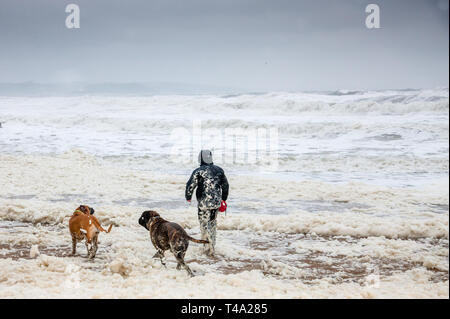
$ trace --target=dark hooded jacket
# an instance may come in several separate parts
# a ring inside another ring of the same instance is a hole
[[[195,188],[197,187],[196,196],[198,203],[198,208],[201,210],[216,209],[220,207],[222,200],[227,200],[229,188],[229,184],[222,168],[211,163],[205,163],[202,158],[200,167],[194,170],[186,186],[185,196],[186,200],[191,200]]]

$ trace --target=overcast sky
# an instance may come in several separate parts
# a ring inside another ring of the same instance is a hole
[[[426,88],[449,85],[449,21],[448,0],[290,0],[186,0],[182,1],[162,0],[68,0],[0,0],[0,82],[68,82],[77,81],[93,83],[106,82],[172,82],[242,88],[249,91],[294,91],[348,89]],[[368,3],[379,4],[381,11],[381,29],[367,29],[365,8]],[[65,8],[68,3],[78,4],[81,11],[81,29],[67,29]]]

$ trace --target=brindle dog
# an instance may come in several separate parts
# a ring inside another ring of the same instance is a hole
[[[198,243],[208,244],[209,242],[205,240],[198,240],[189,236],[181,226],[175,223],[164,220],[156,211],[144,211],[139,219],[139,224],[149,230],[152,243],[158,252],[152,257],[155,258],[159,257],[163,265],[167,266],[163,260],[165,250],[170,250],[174,255],[178,263],[176,268],[179,270],[183,267],[187,271],[190,276],[195,276],[194,275],[190,268],[185,264],[184,257],[189,245],[189,240]]]

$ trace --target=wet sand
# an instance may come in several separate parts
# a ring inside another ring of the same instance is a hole
[[[232,241],[236,246],[247,245],[250,249],[261,252],[270,257],[269,262],[267,258],[248,258],[244,256],[240,258],[231,258],[219,253],[212,257],[202,255],[192,258],[187,254],[186,260],[188,264],[198,264],[206,266],[215,272],[226,275],[233,274],[254,270],[259,270],[266,276],[286,280],[300,280],[305,283],[310,284],[317,283],[324,279],[328,279],[333,283],[353,282],[363,285],[367,283],[367,276],[374,275],[386,278],[397,272],[402,272],[423,267],[423,263],[393,258],[379,258],[367,256],[349,256],[337,254],[331,254],[312,250],[305,254],[299,253],[289,245],[293,242],[300,241],[307,246],[309,242],[322,242],[337,241],[351,245],[359,242],[362,238],[338,236],[306,236],[302,234],[284,234],[263,234],[244,243],[237,240]],[[71,256],[71,246],[70,241],[65,244],[54,246],[38,245],[40,254],[56,257],[87,259],[86,251],[84,243],[78,243],[76,256]],[[30,256],[30,250],[33,245],[33,242],[23,242],[19,244],[0,244],[0,259],[10,259],[14,262],[20,259],[35,259]],[[33,224],[0,221],[0,237],[27,232],[33,232]],[[433,272],[431,282],[444,282],[449,280],[449,272],[430,267],[426,269]],[[67,230],[62,227],[44,226],[46,233],[52,232],[57,236],[65,237]],[[111,246],[102,244],[100,239],[99,254],[105,256],[118,254]],[[100,272],[106,267],[104,260],[97,259],[91,262],[91,269]],[[432,244],[448,250],[448,241],[435,239]],[[175,267],[176,261],[168,250],[166,257],[169,267]],[[270,264],[281,264],[288,268],[288,271],[281,272],[272,268]],[[220,232],[220,237],[233,238],[232,232]],[[199,237],[198,233],[193,233],[194,237]],[[416,239],[419,243],[422,239]]]

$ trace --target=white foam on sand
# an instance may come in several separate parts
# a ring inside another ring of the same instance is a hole
[[[229,176],[232,189],[227,216],[220,215],[218,221],[217,258],[211,260],[202,254],[202,246],[191,242],[186,259],[197,276],[190,279],[184,271],[176,271],[174,258],[167,252],[168,268],[164,269],[158,261],[151,258],[155,252],[147,231],[136,222],[144,209],[157,209],[165,219],[179,223],[194,237],[200,237],[195,208],[183,206],[185,178],[181,176],[113,167],[81,151],[73,150],[58,156],[29,155],[0,155],[0,179],[2,183],[0,202],[0,221],[11,221],[4,227],[0,227],[0,298],[30,298],[56,297],[69,298],[365,298],[448,298],[448,207],[448,181],[441,180],[416,188],[399,188],[356,183],[332,184],[316,181],[286,182],[255,177]],[[87,260],[84,244],[79,244],[77,255],[70,258],[71,241],[67,226],[70,215],[80,203],[93,206],[102,225],[114,224],[111,234],[101,233],[97,257],[92,261]],[[319,209],[301,208],[304,203],[332,203]],[[136,198],[155,200],[154,206],[143,205]],[[27,253],[18,259],[14,252],[22,247]],[[35,259],[27,259],[31,250]],[[264,209],[264,214],[254,213]],[[278,210],[270,215],[275,206]]]
[[[259,271],[247,271],[231,275],[225,275],[207,272],[203,275],[190,278],[184,273],[171,269],[167,270],[147,264],[146,268],[133,269],[128,276],[123,276],[119,273],[107,270],[95,271],[84,269],[84,265],[67,258],[53,258],[42,255],[39,260],[23,261],[12,266],[9,260],[0,260],[2,271],[0,275],[0,297],[5,298],[19,297],[32,298],[49,298],[53,297],[64,298],[180,298],[378,298],[448,298],[448,282],[433,283],[429,281],[430,273],[422,268],[394,275],[388,278],[363,285],[348,283],[333,285],[323,282],[317,285],[306,285],[297,280],[281,281],[264,275]],[[6,270],[10,275],[5,275]]]

